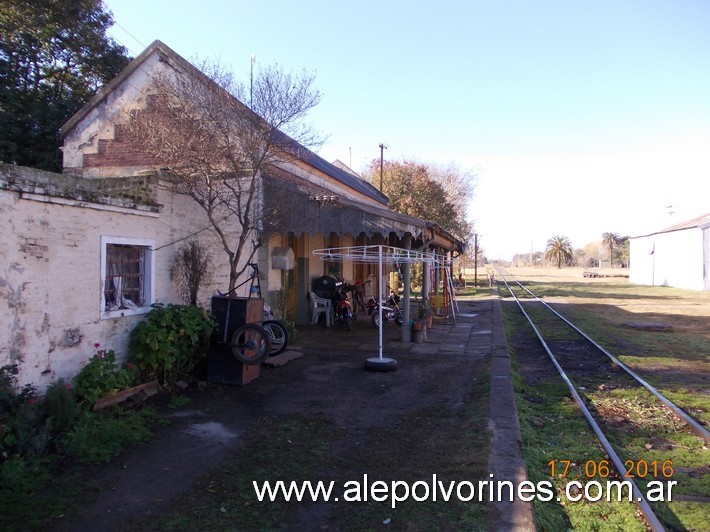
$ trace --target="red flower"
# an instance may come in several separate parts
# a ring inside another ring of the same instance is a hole
[[[95,343],[94,346],[95,349],[99,349],[100,347],[100,343]]]

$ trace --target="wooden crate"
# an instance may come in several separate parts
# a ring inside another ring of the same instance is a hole
[[[238,385],[245,385],[259,377],[260,373],[260,364],[251,365],[243,364],[236,359],[231,350],[230,343],[233,334],[240,327],[248,323],[262,324],[264,300],[260,298],[244,298],[212,297],[212,314],[216,318],[218,325],[212,337],[208,357],[208,381],[221,384]]]

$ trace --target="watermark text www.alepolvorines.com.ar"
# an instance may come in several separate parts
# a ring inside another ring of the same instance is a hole
[[[441,481],[435,473],[430,480],[419,480],[414,482],[370,480],[366,473],[360,480],[350,480],[342,483],[342,494],[338,495],[334,491],[338,484],[334,481],[265,481],[260,484],[252,481],[256,497],[259,502],[293,501],[354,502],[390,502],[392,508],[396,508],[397,504],[409,500],[420,502],[426,501],[495,502],[520,500],[529,501],[536,499],[543,502],[560,500],[551,481],[540,481],[536,483],[525,481],[518,483],[494,480],[491,473],[489,480],[473,481]],[[565,486],[565,496],[568,501],[575,502],[584,500],[594,502],[602,500],[611,501],[634,501],[634,495],[631,480],[609,480],[604,481],[588,480],[583,483],[572,479]],[[650,502],[671,502],[673,489],[677,482],[672,480],[660,481],[654,480],[647,483],[645,497]]]

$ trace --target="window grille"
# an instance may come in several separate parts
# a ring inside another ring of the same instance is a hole
[[[108,244],[106,248],[106,280],[104,288],[105,310],[112,310],[128,308],[132,306],[142,307],[145,302],[146,247],[142,246],[117,244]]]

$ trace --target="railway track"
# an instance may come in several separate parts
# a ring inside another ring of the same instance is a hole
[[[669,441],[680,432],[691,433],[699,440],[695,446],[693,463],[708,464],[707,445],[710,441],[710,431],[701,423],[675,404],[559,312],[536,295],[504,269],[498,269],[499,277],[523,314],[593,431],[609,459],[609,471],[600,471],[600,463],[594,463],[592,474],[600,473],[600,477],[614,476],[631,482],[633,497],[650,530],[676,529],[678,524],[664,525],[644,491],[650,484],[651,480],[678,481],[684,473],[679,476],[675,472],[691,472],[699,470],[696,466],[683,464],[676,459],[663,460],[659,463],[647,460],[647,456],[626,447],[615,434],[619,433],[618,426],[633,417],[648,424],[657,441]],[[708,501],[708,493],[699,493],[696,497],[690,496],[690,500]],[[629,397],[638,398],[633,406],[634,414],[630,415]]]

